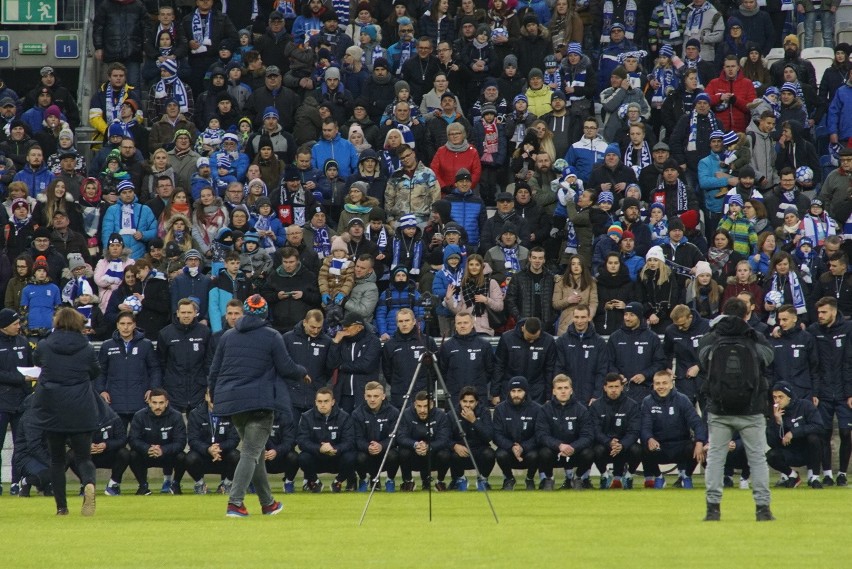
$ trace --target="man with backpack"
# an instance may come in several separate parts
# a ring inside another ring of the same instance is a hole
[[[706,488],[706,521],[719,521],[721,517],[720,505],[723,487],[723,473],[729,445],[735,431],[740,433],[751,470],[757,521],[771,521],[775,519],[770,509],[769,473],[765,455],[766,449],[766,423],[767,391],[766,368],[773,362],[774,352],[767,339],[749,327],[746,321],[748,310],[744,302],[737,298],[730,298],[724,305],[722,315],[712,326],[711,332],[699,340],[699,360],[702,372],[706,375],[702,390],[708,401],[709,448],[705,478]]]

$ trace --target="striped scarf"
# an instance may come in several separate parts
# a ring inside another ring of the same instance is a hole
[[[639,150],[639,160],[635,165],[633,161],[634,148],[632,144],[628,144],[623,156],[623,164],[633,169],[638,180],[640,171],[646,166],[649,166],[652,162],[651,151],[647,141],[643,141],[642,146]]]
[[[573,87],[574,91],[568,98],[570,102],[586,99],[582,92],[585,88],[586,74],[586,69],[584,66],[582,70],[570,75],[566,71],[565,80],[565,86]]]
[[[677,88],[679,84],[678,76],[672,68],[655,67],[652,73],[652,77],[661,85],[652,93],[651,102],[652,107],[659,109],[662,105],[669,92]]]
[[[387,247],[388,243],[388,234],[384,224],[378,232],[375,240],[373,240],[372,231],[371,227],[368,223],[365,233],[366,236],[369,240],[374,242],[381,253],[384,253]]]
[[[699,35],[702,26],[704,14],[709,10],[712,5],[710,2],[704,2],[706,3],[699,8],[694,8],[691,10],[687,19],[685,28],[687,36],[692,36]]]
[[[327,227],[322,227],[320,228],[312,228],[314,233],[313,246],[314,250],[320,258],[325,258],[331,254],[331,245],[329,233]]]
[[[622,22],[625,28],[625,38],[629,40],[633,39],[636,31],[637,23],[637,5],[635,0],[626,0]],[[614,2],[611,0],[605,0],[603,7],[603,21],[602,32],[600,40],[601,44],[610,44],[610,31],[612,24],[616,21],[614,18]]]
[[[698,129],[697,126],[699,113],[695,110],[693,110],[690,117],[688,142],[687,147],[687,151],[696,151],[697,133]],[[712,111],[709,111],[707,116],[710,121],[710,131],[719,130],[723,130],[717,119]]]

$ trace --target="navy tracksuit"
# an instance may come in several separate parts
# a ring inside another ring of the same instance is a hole
[[[693,308],[692,312],[693,320],[688,330],[682,331],[673,324],[669,325],[665,331],[663,346],[667,364],[676,359],[675,375],[676,385],[679,392],[686,395],[694,404],[698,398],[700,391],[702,379],[701,374],[691,378],[687,377],[687,372],[691,366],[699,365],[698,350],[698,344],[701,337],[710,332],[710,325],[709,320],[702,318]]]
[[[421,357],[427,350],[432,353],[437,352],[437,346],[430,336],[421,334],[417,327],[408,334],[404,334],[397,329],[382,348],[382,367],[384,378],[390,388],[390,398],[392,405],[398,409],[402,408],[405,396],[413,378]],[[411,393],[412,402],[415,394],[420,391],[427,389],[427,382],[434,372],[433,366],[424,364],[420,370]]]
[[[539,450],[536,439],[536,426],[539,419],[541,406],[537,403],[527,397],[518,405],[513,404],[511,400],[507,399],[496,406],[493,417],[494,432],[493,436],[496,447],[496,460],[506,478],[514,478],[512,469],[527,469],[527,478],[532,478],[539,466],[540,460]],[[522,448],[522,461],[517,461],[511,449],[517,442]]]
[[[289,413],[277,412],[273,420],[272,430],[264,451],[276,450],[276,456],[271,459],[266,459],[266,469],[268,473],[275,474],[284,473],[284,481],[293,481],[299,468],[298,455],[295,451],[296,435],[297,428]]]
[[[335,404],[328,416],[323,415],[315,408],[302,414],[299,423],[297,441],[300,449],[299,464],[307,480],[312,481],[317,480],[317,473],[322,472],[336,473],[338,482],[350,480],[354,472],[355,455],[354,432],[353,424],[350,415]],[[334,456],[320,453],[321,444],[328,442],[337,452]]]
[[[352,414],[355,433],[356,461],[356,472],[361,480],[371,480],[379,476],[378,468],[387,451],[387,459],[385,463],[385,469],[390,480],[395,477],[399,464],[398,452],[394,445],[390,435],[396,424],[400,411],[386,400],[375,412],[364,403],[356,408]],[[382,446],[381,453],[374,455],[369,453],[369,446],[373,440]]]
[[[780,381],[786,381],[792,385],[797,398],[811,398],[814,394],[814,379],[819,369],[819,357],[816,341],[810,333],[802,330],[797,325],[788,331],[781,331],[781,336],[777,338],[770,336],[768,340],[774,351],[774,360],[768,370],[769,374],[769,385],[771,386]]]
[[[641,459],[641,447],[639,443],[640,421],[640,407],[623,392],[618,398],[614,400],[605,395],[592,403],[589,409],[593,427],[595,463],[600,472],[605,472],[608,464],[612,461],[614,474],[619,477],[624,474],[625,466],[633,473]],[[610,444],[616,438],[623,447],[620,453],[614,457],[610,456],[611,448]]]
[[[110,479],[120,484],[130,461],[130,452],[127,446],[128,437],[127,428],[122,418],[109,408],[106,408],[108,414],[100,419],[98,430],[92,432],[92,444],[106,443],[106,447],[103,452],[90,454],[96,468],[111,469]],[[72,470],[79,478],[80,474],[77,469],[73,451],[69,450],[67,454],[67,463]]]
[[[588,404],[592,398],[600,398],[603,394],[603,380],[610,367],[610,355],[606,340],[596,332],[593,324],[589,322],[589,326],[582,334],[578,332],[572,323],[566,332],[556,340],[557,363],[554,375],[561,373],[568,375],[572,380],[575,398],[583,404]]]
[[[438,409],[431,409],[426,419],[421,420],[412,406],[403,412],[398,435],[399,455],[403,481],[410,481],[412,477],[412,470],[418,470],[424,483],[430,480],[431,473],[428,467],[428,461],[431,460],[431,469],[438,471],[438,480],[442,480],[449,468],[452,447],[450,422],[445,411]],[[428,452],[431,457],[418,455],[414,449],[415,443],[420,441],[428,442],[430,446]]]
[[[186,470],[195,482],[201,480],[206,473],[213,473],[222,475],[227,479],[232,480],[240,455],[237,449],[240,439],[236,429],[232,423],[230,417],[221,417],[210,412],[206,402],[191,411],[188,418],[188,443],[190,449],[186,456],[185,461]],[[213,444],[219,444],[222,460],[214,462],[207,449]]]
[[[441,345],[438,358],[440,370],[449,391],[451,401],[458,401],[462,388],[469,385],[476,388],[480,402],[485,402],[488,395],[492,397],[500,395],[500,387],[499,380],[494,373],[494,354],[490,344],[485,337],[475,332],[465,335],[455,334]]]
[[[147,468],[152,467],[162,467],[165,473],[170,473],[174,467],[174,482],[179,483],[184,471],[185,455],[183,451],[187,441],[187,434],[182,414],[170,406],[160,416],[156,416],[148,407],[135,413],[131,422],[129,437],[130,455],[130,466],[140,485],[147,485]],[[152,445],[159,445],[163,452],[162,456],[155,458],[148,456],[147,452]]]
[[[461,416],[461,409],[457,405],[456,410],[466,439],[478,467],[480,475],[487,479],[493,469],[496,459],[495,451],[490,447],[493,436],[493,422],[490,413],[483,404],[477,404],[474,410],[475,419],[472,423]],[[459,456],[455,449],[455,445],[465,446],[457,423],[452,424],[452,442],[454,446],[451,461],[451,474],[454,480],[463,477],[465,470],[473,469],[472,458]]]
[[[494,374],[500,383],[498,393],[504,400],[507,395],[507,386],[510,379],[515,376],[522,376],[528,380],[530,388],[529,397],[536,402],[543,403],[550,392],[550,384],[555,374],[557,353],[554,338],[546,332],[542,331],[538,339],[531,343],[524,339],[522,328],[525,321],[521,320],[513,330],[502,334],[496,349]]]
[[[637,329],[630,329],[623,325],[610,336],[608,344],[611,368],[622,375],[628,381],[625,390],[629,397],[641,405],[645,397],[652,394],[653,374],[666,368],[665,356],[662,344],[657,334],[648,328],[647,324],[643,320]],[[630,379],[637,374],[641,374],[646,379],[641,383],[630,383]]]
[[[809,399],[792,399],[786,408],[780,426],[773,417],[768,418],[766,430],[767,439],[770,449],[767,455],[767,461],[771,467],[786,475],[791,472],[791,466],[804,466],[818,474],[822,451],[822,435],[825,429],[820,413]],[[794,435],[788,446],[782,444],[783,437],[790,432]]]
[[[594,457],[592,448],[593,438],[592,420],[587,408],[573,397],[564,403],[560,402],[554,397],[541,407],[536,427],[536,438],[539,446],[541,470],[547,478],[552,478],[554,466],[559,465],[569,468],[576,468],[578,476],[582,474],[591,466]],[[561,444],[570,444],[574,449],[574,453],[569,457],[561,456],[559,448]]]
[[[292,359],[305,367],[308,375],[313,379],[309,385],[301,381],[287,381],[290,391],[290,398],[297,417],[303,413],[313,408],[316,392],[320,388],[328,386],[334,369],[329,363],[329,354],[333,339],[326,333],[321,333],[315,338],[309,337],[304,330],[303,321],[299,321],[292,330],[283,334],[284,343]]]
[[[673,389],[666,397],[662,398],[654,392],[643,400],[641,407],[640,438],[643,446],[643,461],[646,476],[660,476],[659,464],[677,463],[679,469],[685,470],[689,477],[698,464],[693,457],[694,444],[698,441],[707,443],[707,429],[695,410],[694,405],[686,396]],[[658,451],[649,451],[648,442],[652,437],[661,445]]]

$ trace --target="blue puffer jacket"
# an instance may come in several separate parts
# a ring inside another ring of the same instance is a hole
[[[209,303],[205,301],[206,310],[199,314],[207,315],[209,309],[209,321],[211,329],[214,333],[222,330],[228,301],[235,298],[243,302],[252,294],[252,286],[242,271],[238,271],[236,279],[232,279],[226,269],[221,269],[215,280],[209,282],[209,292],[204,296],[209,299]]]
[[[153,343],[145,337],[143,332],[137,329],[127,347],[116,330],[111,339],[102,344],[98,358],[101,372],[95,383],[97,393],[108,392],[111,400],[110,406],[116,413],[123,414],[134,413],[145,407],[144,392],[161,386],[162,376],[160,364]]]
[[[138,241],[130,234],[122,234],[125,247],[131,249],[130,257],[135,260],[143,257],[146,253],[146,243],[157,236],[158,225],[151,209],[147,206],[139,203],[138,198],[134,198],[133,207],[133,220],[135,227],[142,235],[142,239]],[[104,216],[101,235],[103,248],[107,250],[109,236],[113,233],[120,233],[122,228],[121,224],[122,216],[122,204],[119,202],[108,208]]]
[[[837,134],[842,145],[852,136],[852,87],[843,84],[836,92],[829,107],[827,118],[828,135]]]
[[[452,219],[466,230],[468,238],[468,243],[475,248],[478,247],[480,240],[480,229],[487,219],[486,208],[482,199],[471,191],[462,193],[455,187],[445,199],[450,202]]]
[[[49,184],[53,181],[54,177],[53,173],[44,165],[39,169],[34,171],[28,163],[24,168],[18,171],[14,178],[14,181],[20,181],[25,183],[29,189],[30,196],[35,197],[46,189]]]
[[[421,328],[425,333],[424,309],[420,302],[420,294],[412,282],[404,283],[391,283],[388,289],[383,292],[377,304],[375,318],[375,322],[379,337],[385,334],[393,335],[397,328],[396,317],[400,309],[409,308],[414,311],[415,317]],[[397,284],[403,284],[402,288],[397,288]]]
[[[447,259],[454,254],[462,256],[462,260],[457,267],[459,282],[464,272],[464,258],[461,248],[457,245],[450,244],[445,246],[443,254],[444,268],[435,274],[432,287],[432,294],[436,297],[438,304],[436,311],[439,316],[452,317],[453,313],[444,305],[443,301],[452,278],[447,274],[453,272],[447,263]]]
[[[208,378],[209,391],[214,404],[214,412],[218,415],[230,415],[257,410],[272,410],[283,413],[292,412],[288,386],[284,379],[299,381],[307,374],[305,368],[295,363],[288,353],[281,335],[267,325],[267,320],[251,315],[247,315],[238,320],[234,328],[223,335],[215,353]]]

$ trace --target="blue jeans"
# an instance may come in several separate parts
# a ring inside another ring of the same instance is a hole
[[[271,434],[274,415],[272,410],[260,410],[233,415],[232,420],[241,440],[240,460],[236,468],[228,503],[242,506],[249,483],[253,483],[261,505],[266,506],[271,505],[274,501],[268,479],[263,454],[267,440]]]
[[[745,415],[727,416],[708,413],[709,449],[707,455],[707,464],[705,477],[707,503],[720,504],[722,499],[724,467],[728,456],[728,445],[735,431],[740,433],[742,441],[751,471],[752,489],[754,501],[757,506],[766,506],[770,505],[769,472],[766,457],[766,421],[764,415]]]
[[[817,19],[821,20],[822,28],[823,46],[833,48],[834,42],[835,14],[828,10],[820,9],[804,13],[804,43],[803,48],[813,47],[814,41],[814,33]]]

